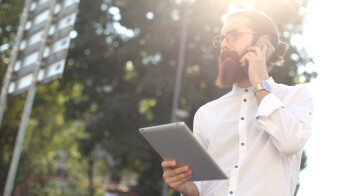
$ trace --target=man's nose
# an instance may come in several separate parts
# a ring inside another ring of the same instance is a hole
[[[229,49],[229,47],[228,43],[226,39],[224,39],[221,43],[221,50],[224,51]]]

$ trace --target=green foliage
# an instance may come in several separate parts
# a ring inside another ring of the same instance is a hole
[[[91,178],[100,177],[110,179],[115,177],[118,181],[124,171],[134,171],[140,174],[138,186],[131,188],[137,193],[143,195],[159,195],[162,186],[160,158],[138,133],[140,127],[170,122],[171,111],[181,34],[182,23],[186,20],[188,29],[179,109],[185,111],[188,115],[179,119],[192,126],[193,115],[200,106],[211,100],[218,98],[231,89],[220,89],[215,86],[218,51],[211,46],[211,38],[220,32],[222,24],[220,18],[231,4],[235,4],[237,8],[243,8],[250,3],[270,15],[276,22],[281,32],[282,40],[290,45],[286,57],[285,65],[273,68],[272,74],[276,81],[291,85],[296,83],[307,82],[316,77],[316,73],[308,73],[299,69],[313,62],[304,49],[300,49],[292,44],[292,37],[302,33],[304,13],[307,0],[289,1],[266,0],[234,1],[214,1],[210,0],[190,1],[173,1],[155,0],[151,1],[131,0],[84,0],[80,5],[78,17],[75,27],[78,36],[72,40],[63,79],[51,83],[39,88],[33,108],[16,181],[16,187],[29,178],[41,175],[59,175],[57,164],[62,158],[61,152],[65,152],[65,176],[85,182],[92,186],[100,184]],[[8,102],[5,118],[0,130],[0,186],[4,184],[22,109],[24,94]],[[0,46],[9,43],[9,49],[1,51],[0,71],[3,76],[9,54],[15,32],[20,6],[15,7],[16,14],[7,11],[22,2],[18,0],[4,1],[0,4],[1,14],[1,25]],[[83,193],[99,195],[102,190],[83,189]],[[38,191],[49,184],[38,184]]]
[[[23,107],[23,101],[19,96],[15,98],[8,100],[6,111],[4,118],[8,120],[3,120],[0,131],[0,192],[2,193],[3,188],[6,180],[8,168],[10,162],[17,131],[21,115],[21,111]],[[22,10],[23,6],[23,2],[18,0],[10,1],[3,0],[0,6],[0,77],[2,78],[5,74],[7,65],[9,60],[11,51],[10,49],[14,43],[15,33],[16,33],[19,20],[19,15]],[[0,82],[1,88],[2,86],[3,80],[1,78]]]

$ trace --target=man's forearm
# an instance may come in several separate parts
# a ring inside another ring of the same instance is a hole
[[[258,104],[259,105],[264,97],[269,94],[271,93],[265,90],[261,90],[256,92],[256,97]]]
[[[192,182],[187,182],[188,184],[185,191],[183,193],[182,191],[182,196],[199,196],[199,193],[196,185]]]

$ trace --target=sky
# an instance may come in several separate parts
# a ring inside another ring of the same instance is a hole
[[[309,66],[318,72],[318,77],[308,84],[313,95],[314,101],[313,133],[304,148],[307,154],[308,158],[307,168],[301,172],[299,177],[300,185],[298,196],[306,196],[315,195],[319,196],[338,195],[336,196],[350,195],[350,129],[347,123],[350,106],[350,85],[347,84],[347,78],[350,78],[350,27],[348,19],[350,19],[349,1],[343,0],[322,1],[318,0],[309,0],[309,4],[307,9],[308,15],[305,22],[303,36],[297,40],[301,45],[306,47],[309,55],[314,58],[315,65]]]

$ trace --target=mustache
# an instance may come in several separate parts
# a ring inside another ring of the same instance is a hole
[[[219,57],[218,60],[219,64],[220,64],[224,63],[227,58],[230,57],[231,61],[239,61],[241,57],[237,52],[233,51],[230,51],[229,50],[221,52]]]

